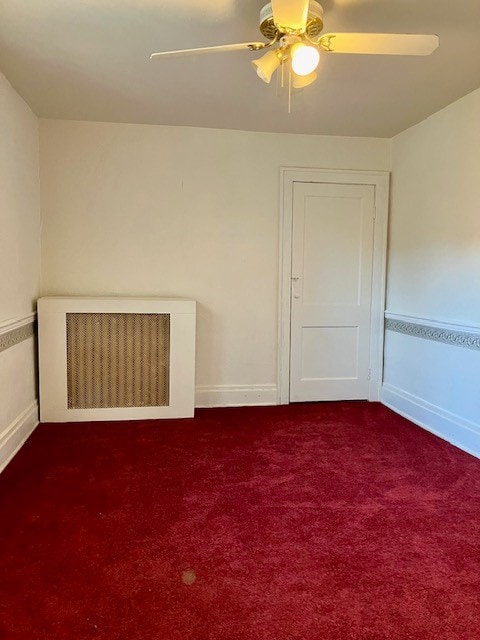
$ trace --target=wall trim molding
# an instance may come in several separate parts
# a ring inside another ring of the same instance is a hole
[[[476,350],[480,350],[480,326],[455,324],[431,319],[392,313],[393,312],[385,311],[385,329],[423,339],[439,342],[445,344]]]
[[[36,313],[34,312],[26,315],[8,320],[0,323],[0,352],[1,352],[35,335],[35,329]]]
[[[277,405],[277,387],[273,384],[265,384],[263,385],[238,385],[196,386],[195,403],[196,408],[221,407],[250,406]]]
[[[8,426],[0,433],[0,474],[23,445],[28,438],[33,432],[39,423],[38,417],[39,413],[38,408],[38,401],[35,400]]]
[[[389,384],[384,384],[382,388],[382,403],[397,413],[419,426],[475,457],[480,458],[480,424],[476,424],[427,401],[404,390]]]

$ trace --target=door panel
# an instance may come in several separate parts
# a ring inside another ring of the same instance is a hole
[[[358,327],[306,327],[302,332],[302,380],[327,380],[331,378],[339,378],[346,375],[353,377],[357,377],[357,359],[356,354],[358,339]]]
[[[358,304],[359,292],[358,264],[359,260],[358,239],[361,232],[361,220],[356,211],[357,201],[350,198],[314,197],[310,194],[305,196],[302,204],[304,208],[303,291],[303,304],[316,306],[321,302],[325,306],[344,304],[349,305]],[[342,255],[342,260],[338,260],[338,255]]]
[[[293,205],[290,398],[292,402],[301,401],[359,399],[368,397],[370,330],[374,216],[374,187],[370,185],[359,185],[316,183],[295,183]]]

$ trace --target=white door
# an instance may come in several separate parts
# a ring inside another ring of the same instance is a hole
[[[367,399],[369,388],[371,311],[374,221],[374,185],[317,183],[299,183],[294,183],[292,253],[290,392],[290,402],[331,400]]]

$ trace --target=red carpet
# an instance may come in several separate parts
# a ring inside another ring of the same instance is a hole
[[[380,405],[363,403],[329,403],[285,407],[202,410],[193,421],[59,425],[41,425],[0,478],[0,638],[11,640],[386,640],[480,640],[480,462],[408,423]]]

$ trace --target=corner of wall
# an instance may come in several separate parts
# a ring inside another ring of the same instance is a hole
[[[0,318],[0,387],[2,391],[0,403],[0,471],[6,466],[38,424],[38,408],[36,382],[36,360],[34,334],[34,307],[40,290],[41,268],[40,233],[40,175],[39,120],[30,107],[14,89],[4,76],[0,73],[0,91],[2,95],[0,106],[0,119],[4,129],[0,138],[0,156],[5,172],[0,198],[1,225],[5,235],[0,247],[0,270],[11,275],[0,283],[0,297],[2,301],[2,314]]]
[[[480,457],[480,399],[477,382],[480,369],[480,325],[476,324],[480,313],[478,292],[473,275],[480,272],[480,257],[475,239],[480,236],[480,222],[476,204],[480,199],[480,152],[480,129],[477,115],[480,108],[480,90],[477,90],[393,138],[391,148],[392,181],[387,288],[387,328],[385,345],[383,403],[412,421],[473,455]]]

